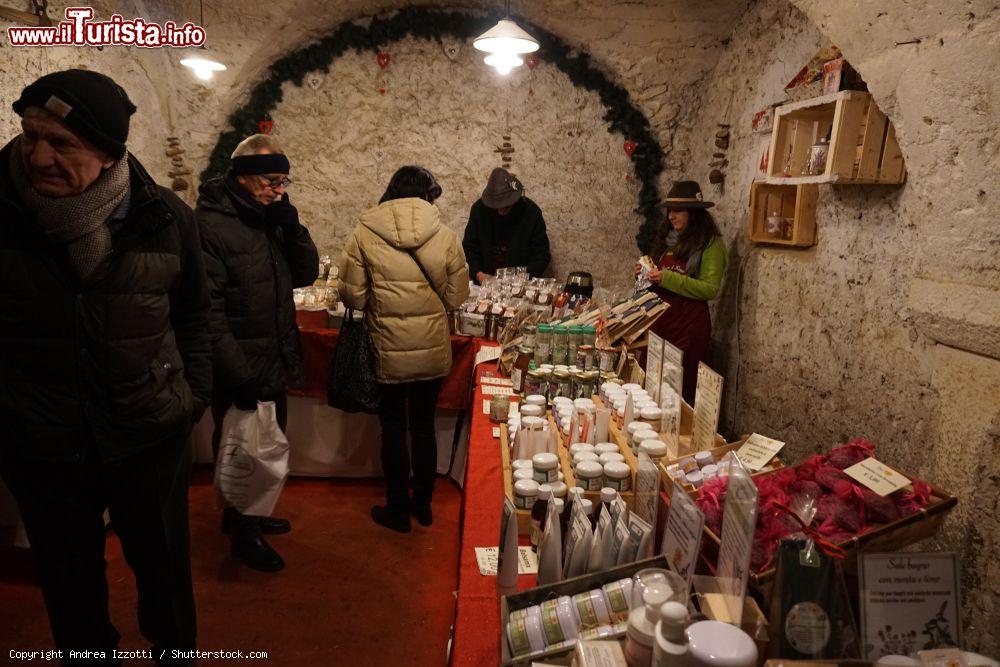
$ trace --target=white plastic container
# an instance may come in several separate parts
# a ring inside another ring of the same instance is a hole
[[[568,487],[564,481],[558,481],[550,484],[552,491],[552,497],[559,499],[565,499],[567,495],[568,491]]]
[[[695,487],[696,489],[701,487],[704,483],[704,478],[703,473],[699,470],[697,470],[686,474],[686,479],[687,483]]]
[[[532,459],[532,465],[534,473],[534,480],[540,484],[556,482],[558,481],[559,464],[557,455],[547,452],[543,452],[534,455]]]
[[[575,473],[576,485],[588,491],[599,491],[603,485],[604,468],[600,462],[591,460],[593,461],[583,461],[578,464],[575,469]]]
[[[628,577],[608,584],[602,587],[607,604],[611,622],[615,623],[627,621],[630,609],[629,605],[632,595],[633,582],[632,578]]]
[[[624,651],[628,667],[649,667],[652,662],[655,627],[660,615],[660,609],[663,605],[672,596],[672,590],[669,585],[659,582],[655,582],[646,587],[642,596],[643,604],[630,611]]]
[[[655,406],[644,406],[641,411],[640,416],[640,420],[649,424],[654,431],[658,431],[662,421],[663,413],[661,409]]]
[[[671,601],[663,604],[660,610],[660,619],[655,628],[654,645],[652,667],[686,667],[687,653],[687,639],[685,631],[689,620],[687,608],[679,602]]]
[[[697,452],[694,456],[694,459],[697,464],[699,468],[703,468],[707,465],[713,464],[714,460],[711,452],[706,450]]]
[[[547,645],[546,639],[542,627],[540,607],[536,605],[510,613],[507,628],[507,636],[512,655],[518,656],[544,650]]]
[[[587,461],[598,461],[599,459],[598,455],[592,451],[582,451],[584,452],[579,452],[573,455],[572,462],[574,466],[575,466],[582,462]]]
[[[611,462],[604,466],[604,486],[614,489],[620,493],[631,490],[631,470],[627,464],[622,462]]]
[[[625,456],[617,452],[606,452],[598,455],[598,461],[603,465],[612,462],[625,462]]]
[[[648,440],[659,440],[659,433],[651,429],[648,429],[636,431],[633,438],[630,443],[633,451],[637,451],[641,442]]]
[[[739,628],[723,622],[708,620],[692,624],[685,631],[688,643],[687,665],[691,667],[755,667],[757,663],[757,648],[752,638]]]
[[[712,479],[718,477],[719,473],[719,466],[715,464],[710,464],[702,468],[701,471],[705,480]]]
[[[513,470],[512,475],[513,479],[515,483],[522,480],[534,480],[534,472],[532,468],[520,468],[522,469]]]
[[[540,605],[540,612],[543,630],[548,646],[576,638],[579,636],[580,623],[573,600],[568,596],[561,596],[555,599],[547,600]]]
[[[596,444],[593,451],[599,455],[605,453],[620,453],[620,448],[616,443],[606,442],[602,442]]]
[[[658,439],[651,440],[645,440],[641,441],[638,448],[640,453],[645,452],[655,465],[667,455],[667,447],[666,443]]]
[[[529,459],[517,459],[511,462],[511,467],[513,470],[524,469],[532,469],[533,467],[532,461]]]
[[[531,509],[538,495],[539,485],[537,482],[531,479],[518,480],[514,484],[514,496],[515,506],[521,509]]]
[[[588,443],[575,443],[570,446],[569,451],[570,455],[573,456],[583,452],[596,453],[596,449],[595,446]]]
[[[533,404],[528,404],[526,403],[520,406],[519,411],[522,417],[542,417],[545,411],[544,407]]]
[[[649,424],[639,420],[637,420],[628,424],[625,430],[630,444],[636,432],[643,430],[649,430]]]
[[[598,626],[606,625],[611,622],[608,608],[603,589],[598,588],[573,596],[573,600],[580,623],[581,628],[592,628]]]
[[[535,405],[540,407],[544,410],[547,404],[547,401],[545,396],[537,394],[533,394],[525,397],[523,401],[524,405],[525,404]]]

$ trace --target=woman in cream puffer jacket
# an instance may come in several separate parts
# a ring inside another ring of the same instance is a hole
[[[340,266],[341,298],[347,307],[364,311],[376,352],[376,372],[383,391],[379,415],[382,430],[381,457],[386,483],[387,506],[371,508],[375,522],[401,532],[409,532],[411,512],[423,526],[432,523],[430,505],[437,465],[437,448],[434,431],[434,412],[442,378],[450,372],[452,358],[447,311],[458,308],[468,296],[469,273],[461,243],[456,233],[441,223],[439,210],[433,203],[442,191],[429,172],[419,167],[406,166],[396,172],[378,206],[364,212],[346,245]],[[413,500],[407,494],[410,465],[406,444],[407,421],[410,429],[413,461]]]

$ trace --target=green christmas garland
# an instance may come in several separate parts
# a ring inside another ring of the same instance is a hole
[[[321,39],[281,58],[270,66],[265,79],[254,87],[247,102],[231,114],[228,120],[231,128],[220,135],[201,178],[203,182],[228,171],[231,152],[244,137],[259,132],[258,125],[282,101],[282,84],[288,80],[300,87],[307,73],[318,70],[328,72],[332,63],[350,50],[379,52],[387,45],[407,37],[440,41],[442,36],[449,35],[463,41],[470,40],[493,25],[499,17],[436,9],[409,7],[387,16],[374,18],[366,27],[350,20],[341,24]],[[628,92],[593,65],[587,52],[575,52],[561,39],[544,29],[517,18],[540,43],[539,57],[565,74],[574,85],[597,94],[605,108],[604,120],[608,123],[608,131],[618,134],[638,145],[630,157],[636,177],[641,184],[636,211],[645,218],[636,237],[639,248],[648,253],[661,217],[657,212],[658,176],[663,171],[663,153],[651,130],[649,120],[630,100]]]

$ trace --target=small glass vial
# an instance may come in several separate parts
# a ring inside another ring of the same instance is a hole
[[[526,509],[530,510],[533,506],[537,498],[540,484],[533,480],[520,480],[514,483],[515,506],[520,509]]]
[[[604,477],[605,481],[604,486],[614,489],[619,492],[631,491],[631,470],[627,464],[620,462],[612,462],[604,466]]]

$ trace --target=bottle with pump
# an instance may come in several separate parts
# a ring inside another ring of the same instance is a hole
[[[653,582],[646,587],[642,594],[643,606],[637,606],[630,611],[624,651],[628,667],[650,667],[652,662],[656,623],[660,620],[660,609],[669,599],[673,593],[672,588],[667,583]]]
[[[687,637],[685,632],[689,619],[688,612],[684,605],[678,602],[673,601],[664,603],[660,609],[660,620],[656,623],[655,630],[652,667],[685,667],[687,660]]]

